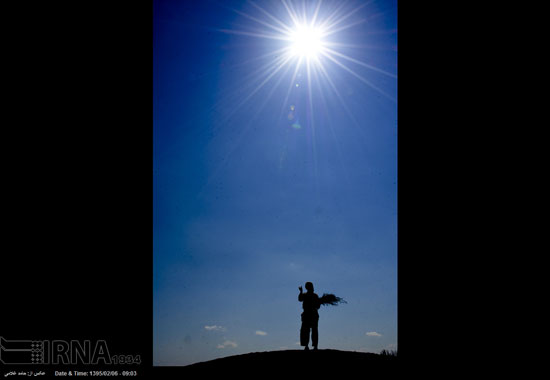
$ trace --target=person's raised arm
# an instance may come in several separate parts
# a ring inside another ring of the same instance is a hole
[[[298,299],[301,303],[303,300],[303,291],[302,286],[299,286],[299,290],[300,292],[298,296]]]

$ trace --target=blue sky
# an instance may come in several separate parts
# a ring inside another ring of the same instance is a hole
[[[330,292],[347,299],[347,304],[320,309],[319,348],[374,352],[397,345],[397,1],[230,1],[158,1],[154,1],[153,92],[153,170],[154,211],[153,232],[153,354],[154,365],[182,365],[241,353],[285,349],[298,349],[301,305],[297,300],[298,286],[313,281],[316,293]],[[298,22],[324,22],[323,53],[299,59],[301,52],[288,53],[293,41],[285,32],[295,29],[293,18]]]

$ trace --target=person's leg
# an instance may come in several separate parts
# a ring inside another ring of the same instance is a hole
[[[308,348],[309,341],[309,337],[310,333],[309,330],[310,330],[309,326],[306,322],[302,322],[302,325],[300,331],[300,342],[301,346]]]
[[[318,342],[318,326],[316,322],[311,328],[312,332],[312,344],[315,350],[316,348],[317,350]]]

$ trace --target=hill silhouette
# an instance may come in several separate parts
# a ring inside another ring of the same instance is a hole
[[[398,357],[369,353],[323,349],[316,351],[290,350],[278,351],[258,352],[226,357],[204,362],[197,363],[182,367],[184,373],[202,375],[200,374],[218,373],[242,375],[271,376],[275,374],[288,375],[320,376],[325,379],[327,375],[358,374],[365,374],[382,373],[386,374],[396,372],[398,361]]]

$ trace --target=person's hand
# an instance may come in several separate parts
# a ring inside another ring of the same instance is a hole
[[[299,290],[302,294],[303,291],[302,286],[299,286]]]

